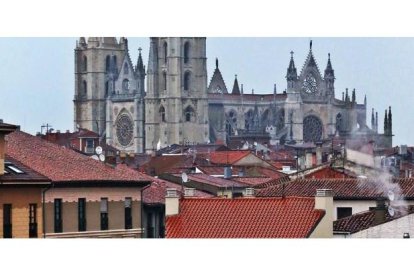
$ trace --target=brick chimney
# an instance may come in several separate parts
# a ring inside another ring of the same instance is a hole
[[[178,215],[179,213],[179,197],[177,189],[173,188],[168,188],[166,189],[165,204],[165,215],[167,216]]]
[[[333,238],[333,208],[334,210],[333,201],[333,191],[330,189],[316,189],[315,204],[315,209],[325,211],[325,214],[313,232],[312,231],[311,237],[318,238]]]
[[[17,129],[19,129],[19,126],[8,124],[3,123],[3,121],[4,120],[0,119],[0,176],[4,174],[5,167],[4,167],[6,148],[6,144],[5,135],[6,135],[16,130]]]

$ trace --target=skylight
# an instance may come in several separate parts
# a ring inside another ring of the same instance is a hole
[[[6,164],[6,168],[18,174],[23,174],[24,172],[15,166],[10,164]]]

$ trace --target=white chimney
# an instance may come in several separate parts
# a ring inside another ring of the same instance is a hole
[[[165,215],[167,216],[178,215],[179,213],[179,198],[178,194],[177,189],[173,188],[167,188],[166,192],[165,203]]]
[[[195,188],[184,188],[184,196],[187,197],[194,197],[195,195]]]
[[[255,195],[255,189],[253,188],[246,188],[245,191],[245,197],[254,197]]]
[[[307,152],[305,156],[306,156],[306,168],[311,168],[312,166],[313,161],[312,163],[313,156],[312,152]]]
[[[316,189],[315,204],[315,209],[326,211],[323,217],[311,235],[311,237],[318,238],[329,238],[333,237],[333,213],[334,209],[333,202],[333,191],[330,189]]]

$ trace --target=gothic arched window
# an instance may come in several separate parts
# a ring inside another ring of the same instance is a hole
[[[185,72],[184,77],[184,90],[187,91],[189,90],[190,84],[190,72]]]
[[[106,58],[105,66],[106,70],[106,72],[109,72],[110,70],[110,66],[111,68],[110,63],[110,57],[109,54]]]
[[[165,122],[166,120],[165,113],[165,109],[162,105],[159,110],[160,118],[161,118],[161,122]]]
[[[194,120],[194,111],[192,107],[190,106],[188,106],[185,110],[184,112],[185,116],[185,121],[188,122],[193,122]]]
[[[87,70],[87,58],[85,55],[83,59],[83,65],[82,63],[83,68],[82,68],[85,73]]]
[[[107,80],[105,83],[105,96],[106,98],[109,94],[109,83]]]
[[[187,42],[184,45],[184,63],[188,63],[189,62],[189,58],[190,44],[191,43]]]
[[[114,72],[117,72],[117,57],[115,56],[113,56],[113,68]]]
[[[123,92],[128,93],[130,89],[130,83],[128,79],[124,79],[122,83],[122,86]]]
[[[303,138],[304,142],[317,142],[321,141],[323,128],[321,120],[317,117],[313,115],[308,115],[303,121]]]
[[[164,91],[167,90],[167,75],[165,71],[163,73],[163,84],[162,86]]]
[[[127,63],[125,63],[124,66],[124,74],[129,74],[129,68]]]
[[[166,65],[167,61],[167,55],[168,47],[167,42],[164,42],[163,46],[164,62]]]
[[[83,96],[86,96],[87,94],[87,82],[84,80],[82,84],[82,90]]]

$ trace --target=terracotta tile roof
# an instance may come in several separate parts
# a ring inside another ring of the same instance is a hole
[[[196,165],[197,161],[202,162],[202,160],[199,160],[191,155],[183,154],[185,155],[168,155],[158,156],[152,157],[149,161],[142,165],[141,170],[145,171],[147,174],[151,174],[158,175],[165,173],[178,173],[183,171]]]
[[[17,160],[23,164],[33,169],[49,178],[54,182],[81,181],[108,181],[131,182],[140,182],[145,181],[141,174],[133,171],[120,171],[93,159],[66,148],[46,141],[42,139],[21,131],[17,131],[8,135],[8,140],[6,150],[9,156]]]
[[[143,200],[144,204],[165,204],[165,197],[167,188],[176,188],[180,196],[183,196],[182,192],[182,185],[178,184],[165,180],[152,177],[149,177],[151,181],[151,185],[147,188],[144,189],[143,194]],[[195,192],[195,197],[200,198],[208,198],[213,197],[213,195],[196,189]]]
[[[247,176],[243,177],[233,177],[232,180],[242,183],[247,184],[251,186],[255,186],[261,184],[266,183],[272,180],[272,178],[264,176],[258,177],[252,177]]]
[[[304,238],[308,237],[324,215],[324,211],[314,209],[314,200],[309,198],[289,197],[291,198],[249,198],[227,199],[214,198],[210,199],[184,199],[180,200],[180,211],[179,215],[171,216],[167,216],[166,221],[166,237],[169,238]]]
[[[2,185],[6,183],[12,183],[21,184],[29,182],[34,184],[39,183],[50,183],[51,181],[50,179],[34,170],[28,166],[23,164],[17,160],[11,157],[6,154],[5,163],[5,169],[6,173],[0,176],[0,181]],[[14,171],[8,167],[10,166],[17,168],[21,173]]]
[[[407,199],[414,199],[414,177],[394,180],[398,183],[388,184],[384,181],[372,179],[300,179],[289,182],[282,185],[275,185],[261,190],[257,192],[256,196],[260,197],[279,197],[283,194],[286,196],[290,196],[313,197],[317,189],[332,189],[334,194],[334,199],[362,199],[371,200],[386,196],[389,190],[393,190],[395,194],[401,194],[401,196]],[[401,192],[397,191],[400,186]]]
[[[250,187],[247,184],[238,182],[231,179],[226,179],[219,177],[214,177],[209,175],[198,173],[196,174],[188,174],[188,177],[189,181],[193,181],[206,184],[209,185],[222,188],[237,187],[243,188],[246,187]],[[176,174],[173,176],[180,178],[181,180],[181,175]]]
[[[210,175],[224,175],[224,170],[225,166],[219,165],[210,165],[206,166],[196,166],[204,173]],[[232,174],[234,175],[238,175],[238,174],[242,169],[241,167],[233,166],[232,167]]]
[[[325,166],[317,169],[318,170],[313,170],[306,174],[305,173],[305,178],[333,178],[343,179],[344,178],[356,178],[357,176],[356,174],[348,170],[343,171],[341,170],[335,169],[329,166]]]
[[[337,232],[341,232],[354,233],[359,232],[374,226],[379,225],[375,223],[375,209],[370,211],[366,211],[359,213],[334,221],[333,226],[333,230]],[[395,215],[392,217],[386,212],[384,224],[391,221],[405,216],[409,214],[414,214],[414,207],[410,205],[409,209],[399,213],[396,209]]]
[[[252,153],[251,152],[247,150],[248,151],[223,151],[213,152],[208,154],[204,154],[203,157],[209,159],[211,163],[218,164],[233,164],[245,157]]]
[[[258,189],[262,189],[278,185],[280,184],[289,182],[290,180],[289,176],[286,175],[286,176],[280,178],[272,179],[270,181],[256,185],[255,188]]]

